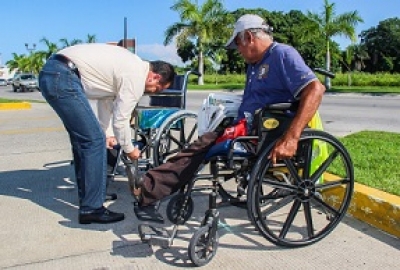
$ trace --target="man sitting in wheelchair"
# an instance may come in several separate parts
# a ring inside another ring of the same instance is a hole
[[[289,158],[295,155],[301,133],[317,111],[322,99],[325,89],[310,67],[306,65],[299,53],[293,47],[273,41],[272,30],[260,16],[248,14],[239,18],[235,25],[233,34],[226,45],[227,49],[237,49],[247,63],[246,83],[238,114],[234,120],[233,124],[226,129],[220,127],[212,131],[204,133],[191,145],[158,167],[151,169],[134,181],[134,187],[132,192],[138,203],[134,210],[139,219],[159,221],[160,216],[154,206],[157,201],[177,191],[193,179],[199,167],[202,163],[210,148],[218,141],[248,134],[247,128],[243,128],[246,123],[246,115],[252,118],[256,111],[268,105],[278,103],[297,103],[298,105],[289,126],[276,142],[268,157],[274,164],[279,160]]]

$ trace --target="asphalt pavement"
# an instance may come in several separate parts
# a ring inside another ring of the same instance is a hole
[[[82,225],[77,222],[78,204],[77,189],[73,179],[73,171],[70,165],[71,152],[67,134],[58,118],[46,103],[32,103],[32,108],[27,110],[0,111],[0,205],[1,223],[0,240],[2,244],[0,256],[0,269],[91,269],[95,270],[118,269],[165,269],[188,268],[193,266],[188,258],[187,249],[190,238],[197,228],[207,206],[207,194],[199,194],[195,199],[195,211],[192,217],[182,228],[171,248],[164,249],[143,244],[138,237],[137,227],[139,223],[133,212],[133,199],[129,193],[127,179],[120,174],[110,185],[109,190],[118,194],[118,200],[106,203],[109,209],[126,213],[126,219],[119,223],[104,225],[98,224]],[[318,243],[306,247],[292,249],[275,246],[259,235],[247,218],[246,210],[232,206],[227,206],[220,209],[221,219],[219,248],[214,259],[202,269],[375,269],[399,269],[400,240],[350,217],[346,217],[331,234]],[[165,213],[166,202],[162,204],[160,212]],[[165,228],[170,231],[171,226],[167,221]]]

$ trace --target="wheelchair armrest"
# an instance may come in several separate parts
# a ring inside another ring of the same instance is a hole
[[[240,136],[232,140],[228,154],[227,158],[231,164],[233,162],[234,148],[235,143],[238,142],[248,142],[256,140],[258,143],[259,137],[257,136]],[[232,164],[229,165],[232,166]]]
[[[266,105],[264,108],[264,110],[293,110],[291,111],[297,110],[298,104],[298,102],[293,102],[295,103],[278,103]]]

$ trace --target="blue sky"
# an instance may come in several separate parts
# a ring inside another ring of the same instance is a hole
[[[165,28],[179,21],[179,15],[170,9],[176,0],[69,0],[0,0],[1,17],[0,64],[4,64],[13,57],[11,53],[26,54],[25,42],[31,47],[36,43],[36,49],[45,49],[45,45],[39,42],[44,37],[56,43],[63,38],[70,40],[77,38],[85,40],[88,34],[96,35],[98,42],[118,41],[124,37],[124,17],[127,18],[128,38],[137,38],[137,52],[139,56],[151,60],[159,59],[169,61],[174,64],[180,64],[174,45],[163,46]],[[374,26],[384,19],[395,17],[400,17],[400,0],[329,0],[336,3],[336,14],[357,10],[365,22],[357,26],[357,34]],[[233,11],[239,8],[262,8],[272,11],[281,11],[286,12],[293,10],[320,12],[323,5],[323,0],[284,0],[280,1],[256,0],[224,0],[224,5],[227,10]],[[350,44],[346,39],[336,38],[343,48]],[[205,1],[198,0],[199,5]],[[277,33],[280,29],[274,29]]]

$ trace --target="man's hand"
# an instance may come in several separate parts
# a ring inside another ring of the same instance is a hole
[[[136,160],[140,158],[141,154],[141,151],[140,150],[136,145],[134,149],[132,152],[128,153],[125,154],[130,158],[128,159],[135,160]]]
[[[106,140],[106,145],[107,149],[113,149],[113,148],[117,143],[117,141],[115,137],[107,137]]]
[[[271,159],[273,164],[276,164],[277,160],[287,159],[293,157],[296,152],[298,144],[298,139],[291,137],[284,136],[279,139],[278,140],[272,150],[268,158]]]

